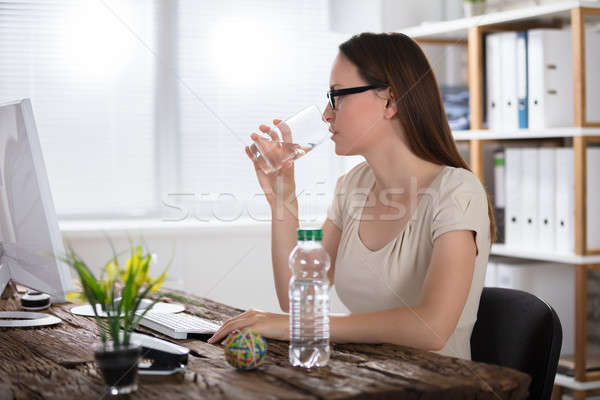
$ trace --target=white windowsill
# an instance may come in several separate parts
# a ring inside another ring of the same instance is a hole
[[[139,233],[154,235],[167,234],[229,233],[233,230],[248,232],[264,232],[269,230],[271,225],[270,219],[265,221],[245,217],[230,221],[213,219],[209,221],[201,221],[194,219],[188,219],[180,221],[171,221],[159,219],[113,219],[91,220],[59,220],[59,229],[64,236],[78,236],[95,237],[107,234],[117,235],[130,234],[134,236]],[[321,226],[327,215],[312,217],[310,221],[305,222],[307,226]]]
[[[158,219],[115,219],[93,220],[67,220],[59,221],[59,227],[62,234],[68,236],[101,236],[105,234],[135,234],[141,232],[145,234],[188,234],[208,232],[228,232],[233,229],[237,230],[262,231],[270,227],[270,221],[266,221],[262,222],[248,218],[241,218],[233,221],[222,221],[218,220],[204,221],[200,221],[193,219],[189,219],[181,221],[173,221]]]

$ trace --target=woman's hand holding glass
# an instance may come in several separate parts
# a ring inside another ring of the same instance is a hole
[[[289,152],[283,143],[288,143],[292,144],[292,138],[290,130],[282,120],[274,119],[273,122],[277,127],[281,134],[281,139],[277,131],[264,124],[259,126],[259,130],[263,133],[269,135],[270,139],[263,138],[256,133],[252,133],[250,137],[255,144],[249,146],[245,146],[246,153],[253,163],[257,176],[260,185],[265,194],[268,203],[272,206],[278,202],[288,201],[295,193],[295,185],[293,159],[288,159]],[[270,160],[282,160],[282,166],[278,170],[268,173],[270,167],[263,156],[257,151],[251,151],[251,147],[259,146],[262,153],[267,155]]]

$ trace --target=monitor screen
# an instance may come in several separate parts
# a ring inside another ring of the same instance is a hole
[[[54,302],[64,302],[66,291],[71,290],[72,284],[68,266],[57,258],[65,254],[56,216],[30,101],[26,99],[12,103],[0,105],[0,293],[9,280],[51,295]]]

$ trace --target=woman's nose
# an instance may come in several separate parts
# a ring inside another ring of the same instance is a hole
[[[325,107],[322,114],[322,120],[327,123],[331,123],[334,118],[334,112],[332,111],[330,106],[329,103],[326,103]]]

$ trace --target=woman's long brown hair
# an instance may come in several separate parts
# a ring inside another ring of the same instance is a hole
[[[423,51],[410,37],[400,33],[362,33],[354,36],[339,46],[339,50],[352,62],[356,65],[362,78],[369,84],[385,84],[389,86],[397,104],[398,111],[396,115],[402,126],[410,149],[416,156],[433,163],[472,170],[458,151],[449,126],[438,86],[432,69]],[[493,208],[488,195],[488,213],[490,221],[490,236],[492,243],[496,241],[496,227]]]

